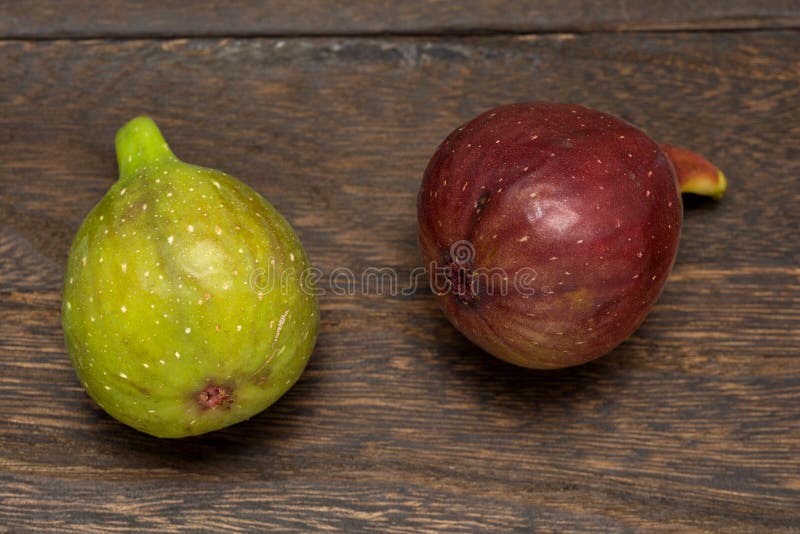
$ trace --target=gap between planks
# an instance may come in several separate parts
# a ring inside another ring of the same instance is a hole
[[[23,42],[92,41],[101,40],[110,41],[167,40],[260,39],[372,39],[417,38],[423,39],[450,38],[536,36],[562,35],[567,36],[601,34],[694,33],[762,33],[778,31],[800,31],[800,17],[785,20],[780,24],[758,25],[756,20],[751,23],[727,24],[723,23],[704,26],[694,26],[690,24],[646,25],[621,26],[612,24],[607,27],[591,28],[572,26],[533,30],[528,28],[516,29],[471,28],[422,31],[404,31],[300,32],[204,32],[190,33],[136,32],[124,35],[111,32],[105,32],[73,34],[66,32],[59,34],[40,36],[34,35],[0,36],[0,42]]]

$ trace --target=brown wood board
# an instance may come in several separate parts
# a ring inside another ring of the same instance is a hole
[[[0,530],[213,530],[478,531],[605,532],[627,531],[796,532],[800,522],[800,268],[798,177],[800,37],[792,31],[468,37],[117,40],[0,42],[0,479]],[[730,193],[720,202],[688,199],[680,254],[665,293],[642,328],[611,355],[579,368],[553,372],[525,371],[496,361],[470,344],[448,324],[425,288],[408,297],[368,294],[322,296],[322,336],[302,380],[272,408],[249,421],[204,437],[164,442],[125,428],[93,405],[73,375],[59,326],[61,278],[71,238],[83,218],[116,178],[113,132],[136,113],[155,117],[179,158],[237,175],[271,200],[298,230],[314,264],[328,274],[335,268],[392,267],[404,278],[420,263],[416,248],[415,197],[424,164],[451,129],[492,105],[530,99],[578,102],[623,116],[659,140],[691,146],[720,165],[730,180]]]
[[[664,30],[797,28],[800,24],[800,9],[796,0],[629,0],[617,2],[599,2],[592,0],[540,0],[535,2],[514,0],[472,0],[451,2],[422,0],[383,1],[367,0],[346,1],[336,0],[233,0],[229,1],[123,0],[27,0],[0,2],[0,37],[50,38],[58,37],[205,36],[347,35],[358,34],[425,34],[491,32],[564,32]]]

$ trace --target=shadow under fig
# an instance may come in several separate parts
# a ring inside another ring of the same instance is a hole
[[[217,474],[233,467],[240,460],[245,462],[256,457],[270,456],[271,444],[289,441],[298,430],[300,424],[292,421],[304,419],[303,414],[295,413],[303,410],[301,400],[302,396],[312,394],[305,390],[302,376],[297,384],[267,409],[249,419],[225,428],[202,435],[172,439],[159,438],[143,433],[115,420],[97,407],[96,440],[114,456],[123,460],[130,466],[145,469],[172,469],[181,471]]]
[[[684,210],[684,215],[686,215],[686,210],[699,211],[714,211],[720,207],[720,201],[716,199],[706,196],[687,193],[682,194],[682,199]]]
[[[624,342],[606,355],[582,365],[554,370],[538,370],[519,367],[494,357],[476,346],[443,318],[431,327],[440,331],[440,340],[435,350],[438,358],[448,367],[447,371],[454,388],[460,384],[466,389],[475,392],[481,403],[523,415],[529,413],[534,406],[555,405],[565,407],[589,400],[602,398],[611,385],[621,386],[627,378],[626,368],[634,363],[635,355],[629,350],[628,342]]]

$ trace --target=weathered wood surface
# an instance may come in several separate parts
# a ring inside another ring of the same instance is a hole
[[[622,532],[796,532],[800,526],[800,248],[796,233],[799,222],[800,32],[603,34],[465,38],[172,40],[0,42],[0,531],[155,530],[318,530],[418,532],[455,531]],[[450,328],[427,290],[410,296],[323,296],[321,338],[300,383],[270,410],[244,423],[205,437],[164,442],[128,429],[92,405],[73,375],[61,338],[59,293],[69,241],[82,219],[116,177],[112,135],[129,117],[146,111],[157,119],[180,158],[236,174],[272,200],[299,231],[315,264],[327,273],[336,267],[390,266],[406,277],[419,262],[415,241],[415,194],[426,160],[449,130],[490,106],[529,98],[579,102],[621,115],[661,140],[693,146],[727,170],[731,192],[721,203],[689,200],[679,259],[665,293],[641,330],[608,357],[578,368],[554,372],[525,371],[491,359]]]
[[[610,2],[597,2],[593,0],[477,0],[455,1],[406,0],[385,1],[365,0],[266,0],[204,0],[189,2],[178,0],[8,0],[0,3],[0,37],[45,37],[238,36],[391,34],[567,31],[571,32],[646,30],[800,28],[800,11],[796,0],[630,0]]]

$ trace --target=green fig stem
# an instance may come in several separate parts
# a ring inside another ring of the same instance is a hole
[[[720,169],[698,154],[684,148],[662,143],[661,148],[673,164],[677,175],[681,193],[690,193],[719,199],[723,196],[727,188],[727,179]]]
[[[150,166],[157,165],[166,161],[172,161],[176,159],[166,142],[158,127],[150,117],[140,116],[131,120],[117,132],[115,142],[120,178],[133,176],[143,168]]]

